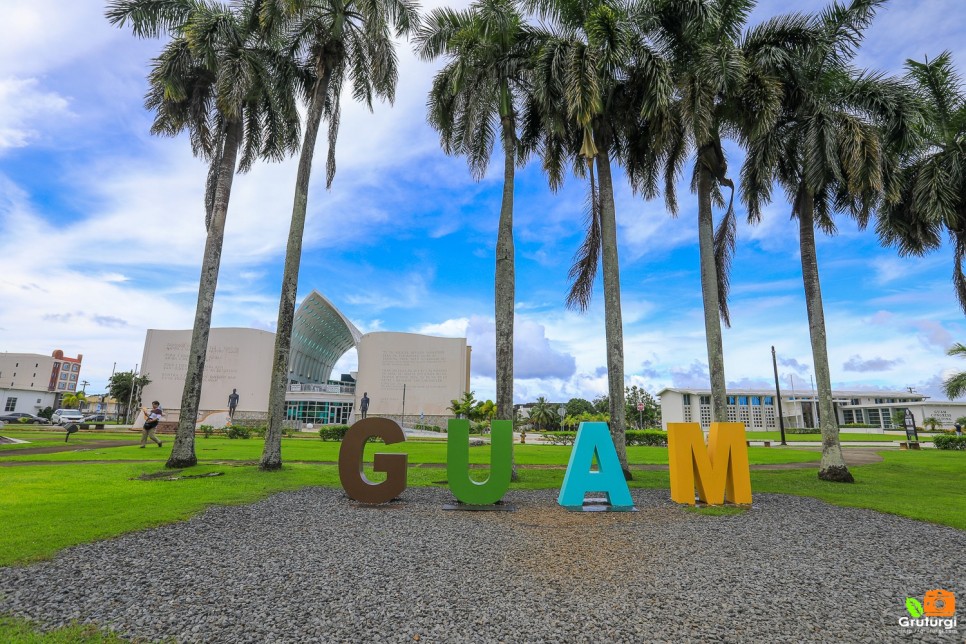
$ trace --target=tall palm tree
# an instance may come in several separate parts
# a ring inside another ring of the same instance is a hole
[[[761,203],[768,198],[773,180],[785,190],[799,225],[802,272],[818,399],[818,410],[823,442],[823,456],[818,475],[823,481],[854,482],[842,456],[836,415],[833,408],[825,322],[815,242],[815,227],[833,235],[836,228],[833,214],[844,211],[853,216],[862,228],[868,223],[870,210],[885,187],[883,173],[884,148],[908,138],[911,118],[909,96],[900,83],[873,73],[859,72],[850,65],[855,51],[882,0],[856,0],[848,5],[834,4],[814,19],[818,40],[788,65],[783,76],[784,97],[780,117],[767,134],[750,143],[742,177],[743,197],[749,207],[749,221],[759,222]]]
[[[966,372],[959,372],[944,381],[943,386],[944,392],[951,401],[966,394]],[[961,343],[956,343],[947,351],[947,355],[953,356],[966,357],[966,347]]]
[[[755,0],[697,0],[688,3],[665,0],[660,5],[659,18],[666,42],[666,55],[673,63],[676,100],[670,112],[677,132],[664,158],[666,200],[674,213],[677,201],[671,196],[685,160],[693,150],[694,160],[691,189],[698,197],[698,231],[701,284],[714,421],[725,422],[728,418],[721,321],[730,327],[730,316],[727,304],[729,267],[735,244],[736,219],[733,207],[734,185],[728,174],[728,166],[722,140],[730,136],[745,144],[772,125],[780,107],[781,89],[777,69],[795,47],[808,39],[807,21],[800,15],[779,16],[745,32],[747,17],[755,4]],[[731,191],[725,214],[715,229],[713,206],[725,207],[722,187]]]
[[[900,255],[921,255],[942,245],[943,228],[947,231],[953,246],[953,279],[954,291],[962,309],[966,313],[966,275],[963,264],[966,259],[966,143],[966,87],[953,65],[950,53],[945,52],[931,60],[921,62],[906,60],[907,78],[916,92],[922,117],[917,145],[901,153],[895,180],[898,185],[895,195],[886,197],[879,212],[877,230],[884,241],[898,247]]]
[[[569,307],[583,312],[589,307],[599,264],[603,274],[605,331],[611,435],[626,479],[632,476],[626,458],[623,337],[616,215],[611,162],[622,158],[629,145],[623,137],[630,121],[637,124],[656,113],[670,100],[669,70],[648,38],[649,4],[643,1],[621,2],[614,0],[525,0],[525,6],[547,23],[535,64],[532,96],[527,108],[524,138],[529,146],[538,146],[552,190],[561,186],[566,160],[571,159],[575,173],[588,179],[587,234],[571,269],[572,286],[566,301]],[[646,196],[653,196],[652,182],[640,180]],[[653,146],[638,143],[639,148],[651,150]]]
[[[533,32],[518,11],[515,0],[479,0],[465,10],[435,9],[428,16],[416,36],[416,51],[426,61],[445,55],[448,64],[436,75],[428,102],[430,123],[440,134],[441,143],[446,154],[465,154],[473,177],[480,181],[488,168],[494,141],[499,135],[504,154],[504,181],[496,247],[495,288],[496,401],[497,419],[513,421],[513,374],[515,271],[513,231],[513,209],[515,166],[524,164],[525,158],[517,133],[519,106],[530,89],[529,71],[536,41]],[[518,474],[513,466],[513,479]]]
[[[371,108],[374,97],[393,102],[397,78],[397,58],[393,38],[408,34],[418,27],[418,15],[415,3],[410,0],[278,0],[262,2],[260,16],[263,28],[270,30],[281,28],[289,34],[289,51],[304,54],[303,66],[313,79],[306,93],[306,120],[297,173],[291,222],[286,251],[269,396],[268,425],[260,468],[268,470],[281,468],[281,436],[285,413],[285,395],[288,383],[288,369],[310,177],[317,139],[323,117],[328,120],[328,153],[326,167],[326,186],[330,187],[335,174],[335,148],[339,126],[341,91],[344,82],[351,83],[353,96]]]
[[[167,467],[195,466],[194,431],[198,412],[213,305],[220,264],[229,199],[235,171],[246,172],[259,156],[279,161],[298,147],[297,111],[292,97],[297,76],[289,63],[266,43],[257,29],[254,3],[247,2],[228,5],[203,0],[116,0],[108,5],[107,18],[118,27],[129,23],[137,37],[172,37],[152,66],[145,106],[156,113],[151,133],[172,136],[188,130],[194,154],[210,162],[205,202],[207,236],[201,271],[197,304],[177,433]]]

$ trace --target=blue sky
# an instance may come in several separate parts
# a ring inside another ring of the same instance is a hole
[[[146,328],[191,328],[205,233],[202,196],[206,166],[191,156],[187,140],[151,137],[150,116],[142,107],[148,63],[161,46],[106,24],[101,2],[3,0],[0,43],[0,351],[83,354],[88,393],[103,390],[115,362],[121,371],[140,363]],[[396,105],[377,104],[374,114],[344,99],[336,180],[328,192],[320,170],[311,191],[299,292],[321,291],[364,331],[391,330],[466,336],[474,348],[472,386],[480,397],[493,397],[493,255],[502,179],[500,160],[483,182],[473,182],[462,159],[445,157],[425,117],[425,99],[436,65],[418,62],[403,42]],[[843,218],[836,237],[817,236],[833,387],[915,389],[938,398],[941,379],[966,366],[944,355],[951,343],[964,340],[966,325],[951,290],[952,253],[948,246],[922,259],[903,259]],[[536,163],[518,173],[515,215],[517,261],[516,400],[591,398],[606,392],[602,299],[598,288],[591,310],[582,316],[564,309],[569,263],[582,238],[584,190],[575,180],[551,195]],[[666,386],[708,386],[697,260],[695,199],[683,181],[678,189],[681,212],[670,219],[661,200],[646,202],[632,196],[619,174],[616,178],[627,382],[656,391]],[[773,387],[770,346],[777,347],[784,387],[808,389],[812,366],[798,254],[797,228],[779,191],[759,227],[740,226],[733,278],[732,327],[724,331],[726,375],[730,385]],[[213,324],[274,329],[296,166],[293,161],[262,165],[235,179]],[[894,1],[881,11],[857,60],[863,66],[899,73],[904,60],[951,50],[961,70],[966,60],[966,22],[960,0]],[[760,3],[752,22],[786,10],[786,4],[772,0]],[[731,144],[729,160],[735,177],[742,153]],[[825,5],[811,0],[797,3],[796,10],[810,11]],[[356,367],[352,352],[338,366],[344,371]]]

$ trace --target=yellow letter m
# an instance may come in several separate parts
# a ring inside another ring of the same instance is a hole
[[[748,504],[752,502],[749,465],[744,423],[712,423],[707,447],[698,423],[668,423],[668,444],[671,497],[677,503],[695,505],[695,489],[701,502],[711,505],[721,505],[725,499],[735,504]]]

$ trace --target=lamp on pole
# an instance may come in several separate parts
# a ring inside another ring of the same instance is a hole
[[[776,398],[778,409],[779,422],[781,439],[781,445],[787,445],[786,441],[781,398],[778,373],[777,368],[777,360],[774,345],[771,349],[773,360],[773,365],[776,390]]]

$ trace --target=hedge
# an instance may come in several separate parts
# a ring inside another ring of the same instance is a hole
[[[319,435],[322,441],[332,440],[337,441],[342,441],[350,428],[348,425],[327,425],[318,430]]]
[[[933,442],[936,449],[966,451],[966,436],[944,435],[934,436]]]
[[[631,446],[652,446],[667,447],[667,432],[651,430],[627,430],[625,434],[626,445]],[[556,431],[554,432],[544,432],[542,435],[546,441],[556,445],[572,445],[575,441],[577,432],[569,431]]]

